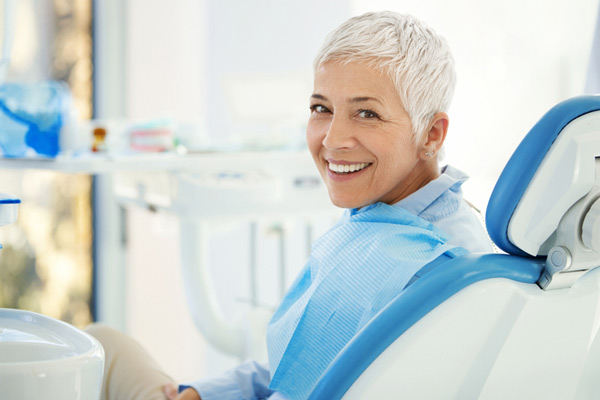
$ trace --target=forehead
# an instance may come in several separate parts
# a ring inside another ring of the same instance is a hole
[[[361,61],[342,62],[338,61],[329,61],[319,66],[315,72],[314,87],[314,93],[327,97],[355,97],[359,96],[368,97],[378,97],[384,99],[391,100],[393,99],[400,100],[393,82],[389,75],[377,68]]]

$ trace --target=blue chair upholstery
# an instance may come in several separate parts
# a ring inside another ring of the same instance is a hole
[[[529,183],[552,145],[565,126],[576,118],[591,112],[600,110],[600,96],[581,96],[560,103],[546,113],[524,138],[513,154],[500,176],[490,198],[486,214],[486,223],[489,235],[499,248],[510,254],[528,256],[527,254],[512,243],[507,235],[508,224]]]

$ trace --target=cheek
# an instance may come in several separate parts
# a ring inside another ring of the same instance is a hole
[[[320,132],[316,125],[316,124],[309,122],[307,126],[306,136],[307,142],[308,147],[312,155],[315,160],[318,155],[322,146],[323,136]]]
[[[386,177],[405,173],[407,169],[411,169],[418,160],[418,152],[416,147],[410,139],[406,140],[400,140],[396,139],[378,143],[377,149],[371,150],[376,154],[381,167],[385,167],[383,169],[382,175]]]

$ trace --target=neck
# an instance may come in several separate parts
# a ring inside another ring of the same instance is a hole
[[[397,193],[392,199],[382,199],[382,202],[389,204],[394,204],[410,195],[423,187],[433,180],[437,179],[440,175],[440,170],[436,158],[425,161],[421,161],[417,163],[406,180],[401,192]]]

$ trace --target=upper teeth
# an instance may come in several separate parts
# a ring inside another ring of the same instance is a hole
[[[369,163],[362,163],[347,165],[342,165],[334,164],[330,162],[328,165],[330,170],[334,172],[341,173],[346,173],[359,171],[369,165]]]

